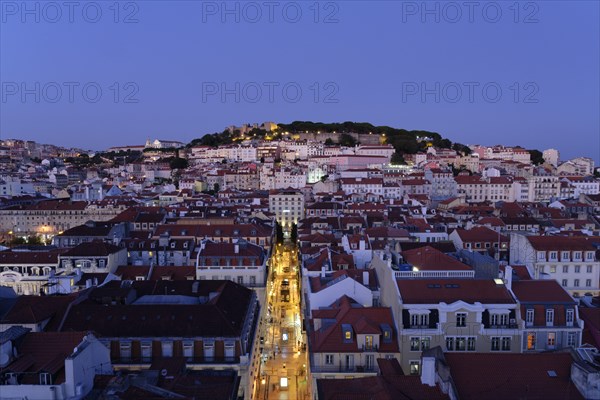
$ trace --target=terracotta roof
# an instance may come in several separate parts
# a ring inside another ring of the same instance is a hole
[[[579,307],[579,314],[581,319],[585,321],[583,333],[582,344],[589,344],[595,346],[596,348],[600,348],[600,308],[596,307]]]
[[[473,354],[447,353],[444,356],[449,367],[460,400],[502,400],[520,398],[531,400],[563,399],[572,400],[584,399],[571,381],[571,367],[573,360],[569,353],[500,354],[485,353]],[[554,371],[556,376],[550,376],[549,371]]]
[[[120,287],[121,281],[112,281],[102,287],[93,289],[89,300],[73,306],[64,320],[63,331],[93,330],[101,337],[236,337],[241,334],[253,291],[230,281],[166,281],[158,280],[156,281],[133,281],[129,290],[134,290],[138,297],[146,295],[164,296],[164,294],[202,297],[206,300],[197,304],[149,304],[107,305],[99,301],[106,297],[110,298]],[[209,294],[214,292],[216,296],[208,301]]]
[[[64,253],[63,256],[66,257],[95,256],[107,256],[116,253],[124,249],[117,246],[107,243],[100,241],[94,241],[92,242],[88,242],[82,243]]]
[[[458,234],[462,241],[466,243],[479,242],[499,242],[497,241],[506,242],[510,241],[508,237],[486,227],[482,226],[476,226],[471,229],[467,230],[463,229],[456,229],[456,233]]]
[[[425,247],[404,251],[401,254],[405,261],[421,270],[471,270],[471,267],[461,262],[457,259],[442,252],[430,246],[425,246]]]
[[[399,352],[397,340],[397,334],[394,328],[394,322],[391,309],[383,307],[353,307],[348,300],[340,305],[332,308],[337,310],[335,317],[335,323],[328,325],[310,334],[310,352],[360,352],[356,333],[361,331],[382,333],[381,325],[386,323],[392,330],[392,340],[388,343],[382,340],[380,341],[379,352]],[[353,330],[352,340],[345,342],[342,331],[342,325],[351,325]],[[320,315],[312,313],[314,317]]]
[[[595,251],[594,242],[583,237],[555,236],[527,236],[527,238],[535,250],[542,251],[570,251]]]
[[[1,321],[4,324],[35,324],[49,319],[63,312],[67,308],[68,304],[76,299],[75,295],[67,296],[19,296],[11,309],[7,313]]]
[[[65,358],[72,354],[75,347],[81,343],[86,335],[86,332],[31,332],[26,334],[22,341],[17,346],[17,350],[20,357],[31,357],[32,362],[25,364],[19,362],[19,358],[14,362],[8,365],[5,369],[17,372],[49,372],[54,374],[59,370],[64,368],[64,364]],[[17,368],[17,363],[22,367],[29,365],[24,368]],[[61,382],[52,382],[56,384]]]
[[[514,281],[512,284],[512,290],[519,302],[524,303],[534,302],[553,303],[560,303],[575,304],[574,300],[560,285],[556,280],[525,280],[523,281]]]
[[[150,270],[150,266],[137,266],[128,265],[124,266],[119,266],[113,274],[121,278],[121,280],[135,280],[139,276],[143,276],[146,280]]]
[[[155,266],[153,269],[149,279],[152,280],[159,280],[167,278],[173,280],[186,280],[195,279],[196,275],[196,266]]]
[[[0,265],[9,264],[17,264],[21,265],[26,264],[30,265],[41,264],[45,265],[52,264],[57,264],[59,255],[68,251],[68,249],[54,249],[47,251],[11,251],[9,250],[0,252]]]
[[[515,303],[510,293],[503,284],[497,284],[491,279],[409,279],[397,279],[397,283],[402,300],[406,304],[436,304],[443,302],[449,304],[457,301],[461,301],[472,304],[479,302],[486,304],[511,304]]]

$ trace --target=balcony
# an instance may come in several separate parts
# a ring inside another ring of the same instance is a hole
[[[316,373],[359,373],[374,374],[378,373],[378,369],[375,365],[369,366],[362,365],[360,366],[357,365],[348,367],[346,366],[323,365],[321,366],[311,366],[311,372]]]
[[[363,352],[379,352],[378,345],[374,345],[368,346],[364,344],[360,347]]]
[[[200,357],[185,357],[187,365],[209,364],[240,364],[240,357],[214,357],[210,358]],[[113,357],[111,361],[113,365],[120,365],[124,364],[128,365],[143,364],[151,364],[153,358],[143,357]],[[156,358],[160,358],[160,356],[156,356]]]

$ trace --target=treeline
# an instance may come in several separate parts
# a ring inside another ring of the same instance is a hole
[[[430,145],[441,148],[451,148],[462,154],[470,154],[471,150],[466,146],[460,143],[454,143],[448,139],[442,137],[439,133],[422,130],[408,130],[384,126],[378,126],[365,122],[357,122],[327,123],[307,121],[295,121],[288,124],[278,124],[277,130],[271,133],[255,128],[244,136],[249,138],[254,137],[260,138],[270,134],[274,138],[280,138],[285,131],[294,134],[308,132],[336,133],[340,135],[338,143],[342,145],[351,146],[359,143],[349,134],[353,133],[385,136],[385,142],[392,145],[397,153],[393,159],[397,162],[403,162],[403,154],[414,154],[421,151],[425,151]],[[241,136],[238,130],[231,133],[227,130],[219,133],[208,134],[189,143],[187,147],[191,147],[201,145],[215,147],[230,144],[237,138]]]

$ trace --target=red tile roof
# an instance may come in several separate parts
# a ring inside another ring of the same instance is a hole
[[[575,304],[574,300],[560,285],[556,280],[525,280],[523,281],[514,281],[512,284],[512,291],[520,302],[527,302],[560,303]]]
[[[554,236],[528,236],[527,238],[534,249],[540,251],[596,251],[592,241],[584,237]]]
[[[467,243],[478,242],[509,242],[509,237],[502,235],[495,231],[483,226],[476,226],[471,229],[467,230],[463,229],[456,229],[457,233],[463,242]]]
[[[425,247],[404,251],[401,254],[405,261],[421,270],[471,270],[472,268],[456,259],[430,246],[425,246]]]
[[[496,284],[494,280],[482,279],[398,279],[397,283],[402,300],[406,304],[436,304],[443,302],[450,304],[458,301],[462,301],[472,304],[479,302],[486,304],[511,304],[515,302],[510,293],[503,284]]]
[[[392,330],[392,340],[388,343],[380,339],[379,348],[379,352],[399,352],[397,341],[397,333],[395,333],[393,316],[390,308],[378,307],[352,307],[349,299],[336,307],[334,305],[333,309],[338,311],[335,315],[335,322],[331,325],[323,327],[319,330],[315,331],[310,334],[310,352],[335,352],[342,353],[361,352],[356,335],[362,332],[383,333],[381,329],[381,324],[387,324]],[[345,341],[343,337],[342,328],[342,324],[347,324],[352,326],[354,332],[351,341]],[[322,314],[317,313],[312,315],[316,318]]]
[[[446,400],[450,398],[447,395],[443,394],[437,386],[433,387],[421,384],[419,376],[404,376],[400,375],[386,377],[380,376],[350,379],[321,379],[317,380],[317,384],[318,398],[324,400],[437,400]]]
[[[506,354],[492,354],[488,353],[470,354],[448,353],[444,355],[460,399],[465,400],[499,400],[527,398],[529,400],[543,400],[554,399],[577,400],[584,399],[571,381],[570,374],[573,359],[569,353]],[[557,376],[551,377],[548,371],[554,371]]]

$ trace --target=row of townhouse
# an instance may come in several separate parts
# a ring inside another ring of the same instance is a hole
[[[525,265],[530,275],[535,279],[551,279],[556,281],[564,288],[575,297],[579,297],[589,294],[596,296],[600,293],[600,260],[598,256],[598,249],[600,249],[600,238],[594,237],[550,236],[537,236],[515,233],[511,233],[510,258],[512,264],[519,265]]]
[[[10,232],[15,235],[53,235],[83,224],[90,220],[101,221],[108,221],[129,207],[130,203],[114,203],[105,201],[97,203],[63,201],[58,200],[50,200],[27,206],[18,206],[0,210],[0,230]]]
[[[399,335],[402,369],[412,374],[421,374],[421,352],[438,345],[446,353],[493,353],[497,352],[516,353],[554,350],[580,346],[582,338],[583,321],[579,317],[576,301],[555,281],[524,280],[515,282],[511,266],[506,268],[505,279],[475,279],[464,276],[464,272],[450,267],[448,271],[439,270],[408,277],[393,270],[391,259],[383,260],[375,257],[372,264],[382,284],[380,303],[391,308]]]
[[[172,379],[185,370],[187,374],[205,371],[232,371],[240,380],[230,398],[250,398],[256,388],[253,376],[257,373],[260,355],[256,335],[259,317],[259,307],[256,295],[253,291],[230,281],[208,281],[186,280],[181,281],[151,280],[122,281],[114,280],[102,286],[68,296],[20,296],[0,319],[0,332],[18,329],[31,329],[42,340],[68,354],[75,348],[73,356],[74,366],[65,355],[48,360],[46,355],[53,354],[53,348],[38,347],[39,354],[15,353],[6,366],[3,358],[0,370],[0,398],[6,396],[37,399],[54,398],[58,399],[81,398],[99,383],[94,381],[94,374],[112,375],[165,369],[164,379]],[[94,346],[94,354],[74,357],[90,345]],[[156,388],[153,393],[173,398],[182,397]],[[54,396],[45,396],[40,393],[50,393],[64,385],[65,371],[67,382],[64,388]],[[148,397],[146,392],[138,392],[130,398]],[[3,354],[5,333],[0,333]],[[218,386],[218,379],[204,383]],[[85,340],[83,332],[95,332]],[[201,381],[187,383],[192,387]],[[75,370],[75,382],[70,381]],[[60,367],[67,364],[66,371]],[[35,313],[26,311],[36,309]]]

